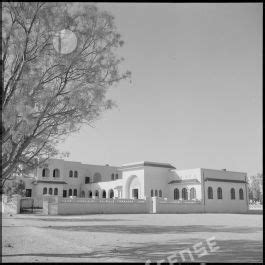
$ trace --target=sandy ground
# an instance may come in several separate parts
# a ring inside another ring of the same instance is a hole
[[[263,257],[262,246],[262,215],[226,214],[131,214],[99,215],[67,216],[48,216],[32,214],[2,215],[2,262],[150,262],[162,261],[167,262],[171,260],[177,262],[185,261],[216,262],[262,262]],[[211,251],[205,240],[213,238],[211,242],[216,245]],[[191,250],[191,256],[187,254],[180,256],[180,250]],[[196,243],[200,250],[193,248]],[[208,255],[199,256],[204,253]]]

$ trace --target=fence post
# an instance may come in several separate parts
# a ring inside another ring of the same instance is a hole
[[[152,213],[157,213],[158,209],[157,208],[158,198],[156,197],[152,197]]]
[[[49,213],[48,209],[49,205],[49,204],[48,200],[43,200],[43,214],[48,215]]]
[[[21,204],[21,196],[17,194],[15,194],[14,196],[13,194],[14,200],[16,203],[16,212],[17,214],[20,213],[21,208],[20,210]]]

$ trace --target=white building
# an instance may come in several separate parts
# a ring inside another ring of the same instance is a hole
[[[184,201],[186,202],[199,201],[203,204],[207,212],[246,212],[248,208],[247,179],[247,173],[220,170],[216,170],[200,168],[183,170],[178,170],[173,166],[166,163],[142,162],[126,164],[119,167],[83,164],[78,162],[66,161],[59,159],[50,159],[43,168],[39,168],[27,178],[23,178],[26,184],[26,196],[31,197],[39,197],[47,195],[56,195],[64,197],[74,196],[78,197],[95,198],[101,198],[146,199],[152,197],[160,197],[167,201]]]

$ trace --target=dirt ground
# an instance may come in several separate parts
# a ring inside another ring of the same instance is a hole
[[[184,261],[207,262],[263,262],[262,241],[262,215],[228,214],[126,214],[67,216],[48,216],[32,214],[6,215],[2,214],[2,262],[159,262],[180,262]],[[181,255],[183,249],[185,254]]]

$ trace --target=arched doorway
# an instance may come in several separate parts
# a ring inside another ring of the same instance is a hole
[[[102,198],[106,198],[106,191],[104,190],[102,190]]]
[[[141,196],[141,185],[139,179],[136,175],[131,175],[127,180],[125,184],[125,198],[130,198],[139,199]]]
[[[114,198],[114,193],[113,189],[110,189],[109,192],[109,198]]]

